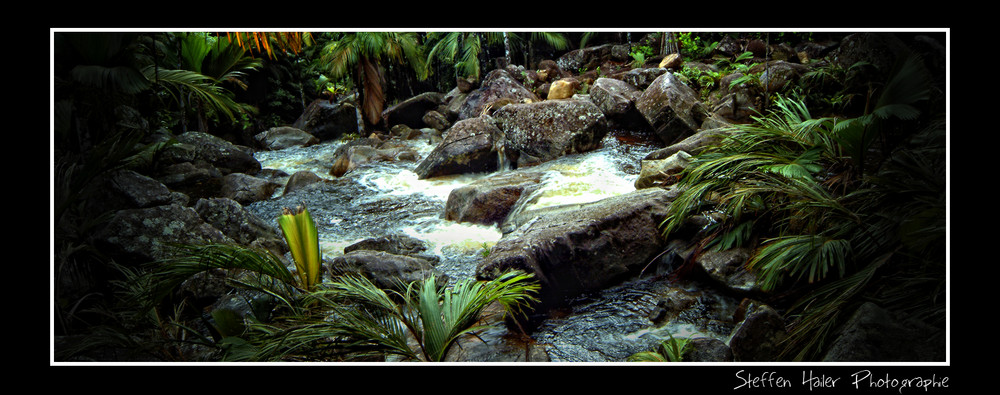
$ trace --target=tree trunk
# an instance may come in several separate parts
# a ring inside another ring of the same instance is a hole
[[[362,111],[365,120],[366,132],[380,124],[381,118],[381,114],[384,104],[384,94],[382,84],[382,76],[378,64],[367,57],[362,57],[358,63],[358,70],[359,74],[362,78]]]

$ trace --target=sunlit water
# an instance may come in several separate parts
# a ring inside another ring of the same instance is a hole
[[[260,152],[255,155],[264,168],[280,170],[288,174],[307,169],[331,182],[283,196],[280,189],[272,199],[247,205],[250,211],[265,219],[276,218],[283,208],[305,203],[317,224],[323,256],[327,259],[343,254],[344,247],[367,238],[402,233],[424,241],[430,251],[441,258],[436,268],[455,280],[474,277],[476,266],[484,259],[483,254],[503,236],[497,227],[452,222],[442,219],[445,205],[452,190],[491,175],[486,173],[449,176],[420,180],[413,171],[418,161],[375,162],[361,166],[338,178],[328,174],[334,160],[333,153],[343,142],[334,141],[312,146]],[[711,301],[712,311],[696,319],[678,320],[667,325],[655,326],[649,315],[660,299],[656,295],[666,287],[665,282],[646,278],[620,285],[592,295],[584,295],[570,307],[571,312],[564,317],[547,320],[532,335],[538,343],[546,346],[551,359],[557,362],[621,361],[632,353],[651,349],[670,335],[679,336],[698,335],[722,337],[725,331],[715,333],[707,329],[704,317],[732,310],[729,302]],[[526,201],[530,209],[573,203],[591,202],[633,191],[642,157],[658,147],[647,143],[623,143],[613,135],[608,135],[601,148],[588,153],[570,155],[531,168],[544,173],[540,187]],[[423,159],[434,147],[423,140],[408,141]]]

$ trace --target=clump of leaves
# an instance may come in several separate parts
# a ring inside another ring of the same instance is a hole
[[[365,277],[349,275],[325,285],[323,289],[309,295],[331,318],[322,320],[302,320],[297,324],[282,328],[275,326],[262,327],[269,336],[262,340],[257,359],[285,359],[293,357],[314,356],[321,350],[337,350],[338,354],[355,358],[389,355],[398,355],[405,360],[441,362],[458,339],[487,327],[480,324],[485,309],[493,303],[499,303],[506,314],[522,314],[522,309],[534,300],[539,286],[529,275],[519,272],[509,272],[497,278],[487,281],[464,280],[451,287],[440,287],[433,276],[401,286],[399,290],[386,290],[378,287]],[[418,344],[416,348],[411,346],[411,339]]]
[[[674,338],[671,333],[669,338],[661,342],[656,351],[647,351],[634,354],[628,357],[628,362],[681,362],[685,351],[689,348],[690,338]]]

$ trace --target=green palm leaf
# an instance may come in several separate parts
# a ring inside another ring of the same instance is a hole
[[[242,113],[248,113],[252,111],[251,107],[236,103],[225,89],[218,85],[212,78],[192,71],[159,69],[152,65],[143,70],[147,78],[156,80],[162,85],[168,87],[167,92],[173,97],[175,101],[179,101],[179,95],[186,91],[193,95],[200,101],[224,115],[231,121],[235,121],[235,114]]]
[[[842,277],[847,269],[847,258],[850,253],[850,243],[846,240],[810,235],[791,235],[772,238],[764,242],[763,246],[751,259],[748,265],[749,269],[759,272],[760,287],[766,291],[774,290],[786,277],[799,278],[805,278],[810,284],[826,278],[833,269]]]
[[[196,274],[215,269],[248,271],[265,277],[258,282],[262,289],[274,288],[266,279],[273,279],[285,284],[292,284],[294,278],[278,257],[267,251],[224,244],[208,244],[206,245],[177,245],[177,253],[156,263],[154,268],[148,275],[149,294],[148,301],[154,303],[164,298],[179,285]],[[288,295],[287,290],[279,290],[278,295]]]
[[[150,87],[149,80],[139,71],[133,67],[127,66],[80,65],[73,68],[70,72],[71,77],[76,81],[92,87],[101,88],[106,88],[128,94],[137,94]]]
[[[390,293],[377,287],[369,279],[359,276],[344,276],[330,283],[323,289],[310,294],[310,298],[322,302],[333,309],[336,329],[328,334],[347,350],[371,352],[376,351],[400,355],[413,360],[442,361],[451,347],[461,336],[483,328],[475,324],[482,318],[482,311],[493,302],[498,302],[511,312],[516,311],[534,299],[533,293],[537,292],[538,284],[527,280],[532,276],[512,271],[494,280],[478,282],[470,279],[461,282],[450,288],[440,287],[432,276],[422,281],[409,283]],[[419,354],[410,348],[408,339],[417,340],[420,346]]]

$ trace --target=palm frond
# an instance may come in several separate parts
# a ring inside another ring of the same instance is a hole
[[[842,323],[841,314],[848,310],[847,306],[856,301],[855,297],[861,294],[875,277],[875,274],[893,255],[889,253],[874,260],[859,270],[848,276],[829,283],[815,290],[798,301],[789,309],[788,315],[795,318],[788,336],[782,342],[781,358],[790,358],[795,361],[814,360],[825,348],[826,343],[835,329]]]
[[[196,274],[214,269],[237,270],[244,270],[278,280],[284,283],[290,284],[294,282],[293,276],[278,257],[268,251],[225,244],[207,244],[203,245],[176,245],[177,252],[174,256],[160,260],[148,274],[148,278],[150,289],[150,302],[155,302],[161,300],[183,282]]]
[[[777,237],[766,240],[763,245],[748,263],[748,267],[758,273],[761,289],[768,291],[773,290],[787,277],[798,279],[806,279],[810,284],[827,278],[831,271],[836,271],[839,276],[843,276],[847,270],[847,259],[851,250],[849,242],[843,239],[833,239],[828,237],[816,235],[791,235]]]
[[[166,90],[178,101],[181,94],[181,88],[197,97],[200,101],[224,115],[231,121],[235,121],[235,114],[242,113],[247,113],[251,111],[248,106],[236,103],[226,90],[215,83],[212,78],[189,70],[172,70],[160,69],[150,66],[143,71],[149,78],[153,78],[154,73],[157,81],[171,89]]]
[[[481,329],[477,324],[482,318],[482,312],[490,303],[499,302],[509,311],[516,311],[534,298],[532,294],[537,292],[538,284],[529,281],[530,275],[512,272],[491,281],[465,280],[450,288],[439,286],[431,275],[425,280],[401,285],[391,293],[379,288],[365,277],[350,275],[341,277],[310,295],[306,299],[320,301],[333,312],[330,326],[326,329],[332,343],[352,353],[360,351],[395,354],[411,360],[442,361],[451,346],[463,335]],[[418,341],[419,350],[411,349],[409,339]]]
[[[133,67],[123,66],[83,65],[77,65],[70,72],[71,77],[76,81],[91,87],[100,88],[104,88],[128,94],[137,94],[150,87],[151,85],[148,79],[139,71]]]
[[[530,39],[533,41],[541,41],[551,46],[557,50],[562,50],[568,48],[569,42],[566,36],[560,33],[546,32],[532,32]]]
[[[463,40],[460,60],[455,66],[460,76],[471,77],[475,79],[480,79],[479,56],[482,50],[481,45],[481,41],[478,35],[472,34]]]

